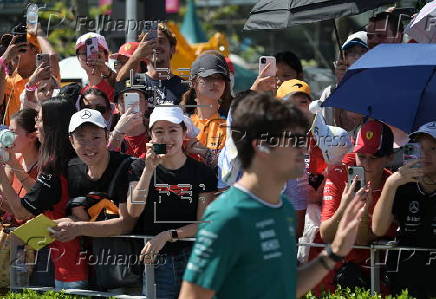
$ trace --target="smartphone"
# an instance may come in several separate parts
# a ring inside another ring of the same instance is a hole
[[[259,59],[259,75],[265,69],[268,64],[270,64],[270,66],[267,72],[263,75],[264,77],[271,76],[276,76],[277,69],[276,68],[276,60],[274,56],[261,56]]]
[[[148,33],[147,41],[148,40],[152,40],[157,38],[158,34],[157,29],[158,31],[158,22],[156,21],[148,21],[144,23],[143,33]]]
[[[351,185],[353,180],[357,175],[358,177],[358,179],[355,186],[354,192],[358,192],[365,184],[365,175],[364,168],[360,166],[352,166],[348,168],[348,184]]]
[[[418,160],[422,158],[422,152],[421,147],[419,143],[409,143],[404,146],[403,158],[404,164],[408,163],[411,160]],[[421,167],[420,163],[417,163],[417,164],[413,166],[413,168],[417,168]]]
[[[36,57],[36,67],[38,67],[43,64],[50,64],[50,55],[48,54],[37,54]]]
[[[167,153],[166,148],[166,144],[153,144],[153,150],[155,153],[156,154],[165,154]]]
[[[94,38],[90,38],[85,41],[87,58],[87,61],[92,60],[97,60],[98,56],[98,43],[97,38],[93,37]]]
[[[139,104],[140,99],[139,94],[135,93],[124,93],[124,104],[126,112],[131,106],[132,108],[132,112],[135,113],[140,113]]]

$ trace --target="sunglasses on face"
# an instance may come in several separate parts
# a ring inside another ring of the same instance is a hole
[[[107,107],[100,105],[94,105],[96,106],[90,105],[86,105],[82,108],[85,108],[92,109],[98,111],[103,115],[108,111]]]

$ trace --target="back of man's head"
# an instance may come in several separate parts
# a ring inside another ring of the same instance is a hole
[[[231,113],[232,121],[231,126],[232,132],[231,136],[238,150],[238,157],[241,163],[242,169],[249,169],[255,153],[252,143],[253,140],[260,140],[266,137],[275,137],[282,136],[283,132],[289,132],[295,129],[300,128],[306,131],[308,127],[308,122],[300,110],[291,104],[275,98],[267,93],[253,94],[249,93],[245,98],[240,99],[232,106]]]

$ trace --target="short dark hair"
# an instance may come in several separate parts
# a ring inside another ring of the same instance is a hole
[[[30,108],[26,108],[21,110],[20,110],[11,116],[11,120],[15,120],[16,124],[20,127],[27,133],[32,133],[36,131],[36,118],[38,114],[38,112],[34,109]],[[40,146],[40,144],[39,139],[35,139],[35,146],[38,150]]]
[[[398,32],[403,33],[404,29],[404,27],[400,20],[400,17],[396,14],[394,14],[390,12],[382,12],[377,14],[369,19],[369,23],[374,23],[378,21],[382,21],[386,22],[387,20],[387,26],[389,26],[390,27],[392,31],[394,36],[397,35]]]
[[[84,100],[85,96],[90,95],[90,94],[102,97],[105,101],[106,108],[109,110],[111,109],[110,102],[106,93],[101,90],[97,88],[89,88],[81,95],[79,103],[80,109],[84,109],[85,107]]]
[[[252,144],[252,140],[260,140],[262,135],[267,134],[274,136],[279,136],[284,132],[291,129],[300,128],[307,130],[309,126],[308,121],[300,110],[290,103],[275,98],[268,93],[261,93],[257,94],[249,94],[244,98],[238,100],[232,105],[231,112],[232,121],[231,126],[232,131],[231,136],[238,150],[238,157],[241,163],[242,168],[246,169],[250,167],[255,152]]]
[[[297,56],[297,55],[290,51],[283,51],[285,52],[280,52],[274,55],[277,63],[284,63],[288,65],[288,66],[292,68],[299,74],[303,73],[303,68],[300,60]]]

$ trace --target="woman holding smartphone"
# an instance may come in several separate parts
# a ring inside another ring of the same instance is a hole
[[[128,197],[127,211],[132,217],[139,218],[136,226],[135,233],[155,236],[148,241],[141,253],[144,263],[160,263],[155,268],[155,279],[157,287],[157,298],[178,298],[182,278],[192,247],[192,242],[178,241],[180,239],[194,237],[197,231],[197,224],[201,219],[206,206],[214,199],[214,194],[217,190],[217,179],[212,170],[203,164],[187,156],[184,152],[182,146],[187,131],[183,111],[178,107],[156,107],[150,117],[149,125],[151,141],[147,146],[146,160],[138,160],[132,163],[139,163],[138,167],[131,167],[135,169],[140,169],[140,173],[134,173],[130,179],[131,193]],[[144,278],[143,293],[147,289]],[[156,154],[157,149],[166,153]]]

